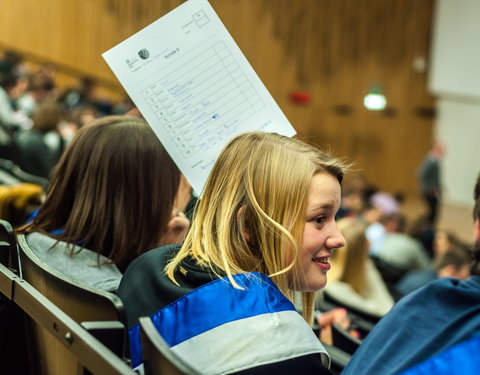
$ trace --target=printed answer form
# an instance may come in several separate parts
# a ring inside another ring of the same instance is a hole
[[[293,136],[295,131],[242,53],[207,0],[188,0],[177,8],[105,53],[103,57],[154,131],[179,168],[189,181],[197,194],[201,193],[211,168],[222,148],[235,135],[249,131],[259,130]]]

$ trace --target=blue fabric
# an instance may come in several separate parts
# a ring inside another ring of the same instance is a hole
[[[430,269],[418,270],[414,270],[409,272],[400,279],[395,286],[395,290],[400,294],[398,295],[404,296],[424,286],[438,278],[437,273],[434,269]]]
[[[38,214],[39,210],[37,209],[33,211],[27,220],[26,223],[27,224],[34,220]]]
[[[450,348],[459,343],[473,337],[476,333],[480,333],[480,276],[474,276],[465,281],[443,278],[435,281],[401,299],[384,318],[378,322],[357,350],[349,363],[342,373],[344,375],[398,374],[427,359]]]
[[[27,224],[34,220],[38,214],[39,210],[38,209],[32,212],[32,213],[27,220],[26,223]],[[56,229],[51,231],[50,230],[50,234],[57,235],[61,234],[65,231],[62,229]]]
[[[155,326],[168,345],[173,346],[209,330],[226,323],[263,314],[290,310],[295,311],[293,304],[284,296],[268,276],[258,273],[248,273],[233,275],[234,280],[245,289],[236,289],[230,282],[227,277],[221,278],[204,285],[185,295],[152,315],[151,318]],[[129,330],[130,345],[132,366],[135,367],[142,363],[140,341],[140,326],[136,325]]]
[[[478,375],[480,372],[480,334],[471,339],[464,341],[441,353],[432,357],[427,360],[400,374],[401,375]]]

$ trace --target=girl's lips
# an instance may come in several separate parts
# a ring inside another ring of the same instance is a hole
[[[322,257],[312,258],[312,261],[318,266],[322,269],[326,271],[330,270],[331,266],[328,262],[328,258],[331,256],[326,256]]]
[[[331,266],[329,263],[324,263],[314,262],[318,267],[325,271],[326,271],[330,270]]]

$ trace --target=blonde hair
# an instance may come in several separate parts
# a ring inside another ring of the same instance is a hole
[[[185,257],[190,256],[200,265],[209,268],[220,277],[226,275],[235,288],[241,288],[232,278],[233,274],[252,272],[264,273],[270,276],[285,296],[293,301],[293,285],[289,285],[287,272],[293,270],[295,280],[295,266],[298,256],[301,252],[301,243],[305,222],[305,214],[311,178],[318,173],[328,173],[336,177],[340,184],[343,178],[343,167],[341,163],[318,150],[298,140],[275,134],[259,132],[252,132],[237,136],[225,147],[219,156],[209,176],[201,199],[196,209],[195,219],[184,243],[179,252],[165,268],[166,275],[176,284],[175,272],[179,264]],[[308,323],[313,319],[314,293],[303,293],[304,316]]]
[[[333,254],[331,261],[332,269],[329,273],[329,282],[337,280],[348,284],[358,293],[362,295],[365,287],[366,271],[365,263],[369,255],[369,248],[368,241],[365,235],[365,225],[355,218],[346,218],[338,221],[338,226],[346,241],[347,246],[337,249]]]

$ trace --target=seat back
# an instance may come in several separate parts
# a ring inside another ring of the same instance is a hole
[[[144,364],[145,375],[199,375],[199,373],[195,370],[175,353],[174,353],[163,339],[151,321],[150,317],[143,317],[139,319],[141,328],[141,336],[142,356]]]
[[[20,313],[30,318],[38,327],[42,327],[49,336],[51,341],[47,344],[57,343],[62,350],[57,352],[56,356],[68,359],[73,358],[69,368],[60,366],[61,361],[55,361],[54,357],[46,358],[47,363],[44,369],[34,364],[30,368],[25,366],[28,362],[28,350],[14,345],[12,350],[12,339],[22,334],[18,331],[14,336],[1,336],[0,342],[6,344],[4,348],[8,350],[11,356],[7,357],[5,352],[1,351],[0,374],[22,374],[20,375],[45,373],[52,374],[62,373],[69,374],[84,374],[87,370],[89,374],[114,375],[135,375],[133,371],[125,362],[106,347],[98,340],[73,320],[24,280],[17,276],[1,263],[0,265],[0,295],[19,308]],[[105,324],[104,329],[112,328]],[[58,348],[54,345],[51,350]],[[101,328],[98,324],[97,329]]]
[[[16,236],[12,226],[8,221],[0,219],[0,263],[7,267],[11,266],[11,267],[18,270],[18,261],[15,256],[17,247]]]
[[[333,308],[342,307],[340,308],[345,308],[348,310],[349,316],[354,315],[366,321],[371,323],[372,327],[380,320],[380,317],[371,314],[358,308],[353,306],[349,306],[344,303],[336,298],[326,290],[324,290],[323,296],[325,303]]]
[[[405,270],[402,270],[386,262],[381,258],[377,256],[370,256],[371,260],[372,260],[387,286],[391,286],[396,284],[402,277],[405,273]]]
[[[15,265],[18,264],[10,259],[16,252],[16,238],[12,227],[9,222],[0,219],[0,374],[29,374],[31,373],[28,361],[25,361],[25,354],[27,351],[27,344],[25,332],[24,314],[20,308],[12,301],[13,295],[13,280],[17,277],[9,267],[17,269]]]
[[[330,357],[331,362],[330,369],[331,373],[335,375],[340,375],[351,359],[351,355],[336,347],[335,346],[322,343]]]
[[[121,300],[114,294],[98,290],[78,283],[53,269],[35,255],[29,246],[24,235],[17,235],[19,266],[21,270],[21,277],[30,284],[57,307],[78,323],[89,321],[119,321],[126,327],[126,314]],[[32,345],[31,353],[36,353],[35,358],[31,358],[32,362],[38,364],[38,372],[44,374],[76,374],[76,358],[63,347],[60,343],[51,336],[48,331],[31,320],[28,325],[28,332],[31,337],[30,341]],[[122,349],[125,348],[126,339],[124,334]],[[122,358],[124,353],[119,353]]]
[[[353,355],[354,353],[360,345],[362,341],[354,337],[348,332],[339,326],[338,324],[334,323],[332,326],[332,342],[334,346],[340,349],[349,354]]]

